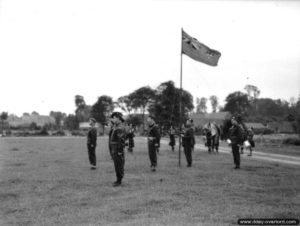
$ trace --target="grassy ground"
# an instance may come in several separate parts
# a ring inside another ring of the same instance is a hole
[[[211,155],[196,150],[194,154],[194,164],[192,168],[186,168],[184,156],[182,156],[182,167],[178,168],[178,153],[170,151],[168,146],[162,145],[158,161],[158,169],[155,173],[150,171],[147,151],[144,139],[137,139],[133,155],[126,153],[125,176],[123,186],[115,188],[111,186],[115,178],[114,168],[107,149],[107,138],[101,138],[97,148],[98,168],[95,172],[89,169],[86,147],[84,138],[6,138],[0,140],[0,225],[237,225],[238,218],[300,218],[300,172],[299,167],[269,163],[243,160],[240,170],[233,170],[232,156],[227,154]]]

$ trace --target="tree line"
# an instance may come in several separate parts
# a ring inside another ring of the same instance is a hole
[[[162,82],[155,90],[148,86],[141,87],[130,93],[120,97],[115,102],[111,96],[105,95],[99,96],[97,100],[94,104],[90,105],[86,103],[84,97],[80,95],[76,95],[74,99],[75,109],[74,114],[67,114],[57,111],[51,111],[49,115],[55,119],[55,128],[58,129],[78,130],[80,122],[87,122],[90,117],[94,117],[104,128],[111,113],[118,107],[127,115],[127,122],[145,127],[145,114],[149,113],[155,116],[160,125],[168,126],[172,124],[177,127],[188,117],[190,113],[195,112],[200,114],[207,113],[207,104],[209,99],[213,112],[223,111],[227,111],[233,114],[238,113],[242,115],[246,121],[253,122],[260,122],[264,124],[272,122],[290,121],[297,132],[300,132],[300,95],[297,99],[291,97],[289,102],[281,99],[274,100],[270,98],[259,98],[260,91],[255,85],[246,85],[244,88],[245,92],[237,91],[231,93],[226,97],[224,106],[220,106],[218,96],[212,95],[208,98],[204,97],[196,98],[196,107],[193,103],[193,96],[186,90],[182,89],[182,94],[180,89],[175,86],[173,81]],[[7,112],[2,112],[1,117],[1,125],[6,120],[8,116]],[[182,117],[180,123],[180,97],[181,99],[181,107]],[[32,113],[38,114],[36,111]]]

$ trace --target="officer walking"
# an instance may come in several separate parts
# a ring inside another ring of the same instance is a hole
[[[90,118],[89,121],[89,125],[91,126],[87,134],[87,145],[89,161],[91,166],[90,168],[91,170],[95,170],[96,168],[96,154],[95,152],[97,144],[97,130],[95,127],[96,121],[94,118]]]
[[[147,119],[148,127],[149,125],[148,132],[148,152],[150,160],[151,165],[151,169],[152,171],[156,171],[157,161],[157,150],[159,147],[160,135],[158,127],[155,123],[155,119],[154,116],[149,115]]]
[[[113,158],[116,175],[117,180],[113,183],[113,186],[120,186],[122,182],[122,180],[124,176],[124,167],[125,161],[124,150],[126,135],[125,129],[123,124],[124,120],[121,113],[119,112],[113,112],[111,116],[112,122],[113,122],[113,126],[110,137],[110,145],[112,157]]]
[[[192,165],[192,149],[194,145],[194,139],[195,141],[194,135],[194,131],[192,127],[193,121],[192,119],[187,119],[185,128],[186,128],[182,138],[182,145],[184,148],[184,152],[186,157],[187,163],[187,167],[191,167]]]
[[[240,157],[239,146],[243,144],[243,138],[241,125],[239,124],[240,118],[240,116],[232,116],[231,120],[232,126],[229,130],[229,136],[230,144],[232,148],[233,157],[235,166],[235,169],[239,169],[240,167]]]

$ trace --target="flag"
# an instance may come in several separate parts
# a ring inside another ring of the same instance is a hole
[[[218,51],[211,49],[205,45],[201,43],[195,38],[192,37],[182,30],[182,52],[191,58],[197,61],[207,64],[211,66],[217,66],[221,53]]]

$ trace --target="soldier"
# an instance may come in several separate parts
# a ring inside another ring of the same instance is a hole
[[[87,145],[89,161],[91,166],[90,169],[95,170],[96,168],[96,154],[95,152],[97,144],[97,130],[95,127],[96,121],[94,118],[90,118],[89,121],[89,123],[91,127],[88,132],[87,135]]]
[[[149,125],[148,132],[148,152],[151,165],[151,169],[152,171],[156,171],[157,161],[157,150],[159,147],[160,135],[158,127],[155,123],[155,119],[154,116],[149,115],[147,119],[148,127]]]
[[[127,134],[128,142],[128,152],[132,152],[131,153],[133,152],[134,143],[134,139],[135,135],[134,132],[134,128],[132,124],[130,122],[129,127],[129,129]]]
[[[169,131],[170,140],[169,145],[170,146],[171,146],[173,153],[174,151],[174,146],[176,145],[175,134],[176,132],[174,127],[173,126],[172,124]]]
[[[192,119],[187,119],[186,124],[186,128],[184,134],[182,134],[182,145],[184,148],[184,152],[186,157],[187,163],[187,167],[191,167],[192,165],[192,149],[194,145],[195,140],[194,135],[194,131],[192,127],[193,121]]]
[[[240,158],[239,145],[240,147],[243,143],[243,138],[242,129],[243,129],[239,123],[238,123],[240,120],[240,116],[233,116],[231,119],[232,126],[231,127],[229,130],[229,141],[232,148],[233,157],[235,166],[235,169],[239,169],[240,167]]]
[[[109,120],[108,124],[109,130],[109,134],[108,137],[109,135],[108,143],[109,151],[112,161],[113,159],[113,158],[111,150],[110,140],[113,129],[113,126],[114,124],[112,120]]]
[[[252,152],[253,150],[251,149],[255,147],[255,143],[253,137],[254,139],[254,132],[252,127],[248,129],[247,134],[247,140],[249,141],[250,145],[249,149],[250,153],[249,152],[248,156],[252,156]]]
[[[126,135],[125,129],[123,125],[124,120],[121,113],[119,112],[113,112],[111,116],[114,125],[112,129],[110,139],[110,143],[111,153],[113,158],[116,175],[117,179],[113,184],[113,186],[120,186],[122,182],[122,180],[124,176],[124,167],[125,161],[124,150]]]

